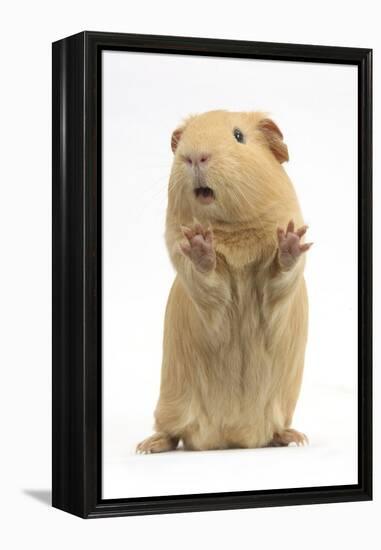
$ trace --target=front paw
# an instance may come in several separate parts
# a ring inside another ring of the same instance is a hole
[[[181,226],[182,232],[186,240],[180,243],[180,248],[183,254],[190,259],[196,269],[202,273],[208,273],[215,269],[216,265],[216,254],[213,239],[213,233],[211,227],[204,229],[200,223],[196,223],[191,227]]]
[[[301,239],[307,230],[307,226],[305,225],[295,231],[294,222],[290,221],[285,232],[281,227],[277,229],[278,245],[278,256],[280,265],[282,269],[287,270],[291,269],[296,263],[299,257],[311,247],[313,243],[309,243],[301,244]]]

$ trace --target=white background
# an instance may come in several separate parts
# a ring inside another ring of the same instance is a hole
[[[357,70],[355,66],[143,54],[113,51],[103,53],[103,162],[104,290],[103,320],[104,444],[104,474],[103,497],[110,498],[327,485],[357,484]],[[219,109],[269,111],[281,128],[289,148],[290,162],[283,164],[295,185],[309,229],[308,238],[316,244],[308,254],[306,274],[310,305],[310,322],[304,382],[293,426],[309,434],[310,446],[304,449],[233,450],[214,453],[174,452],[159,456],[135,455],[136,444],[152,432],[153,412],[158,397],[165,306],[174,274],[164,242],[164,232],[168,177],[173,156],[170,146],[171,133],[187,114]],[[340,230],[345,230],[345,239],[341,239]]]
[[[375,48],[375,98],[379,95],[379,27],[375,1],[305,3],[296,1],[264,3],[244,0],[237,6],[229,0],[216,3],[195,0],[180,11],[178,3],[169,1],[132,3],[124,1],[45,2],[6,4],[2,11],[0,112],[2,141],[0,222],[2,239],[1,302],[2,339],[1,352],[2,377],[0,406],[2,431],[1,475],[1,544],[7,548],[49,548],[86,547],[99,549],[116,547],[167,548],[223,548],[264,546],[268,548],[317,549],[328,547],[376,549],[379,544],[380,482],[376,464],[380,462],[379,395],[379,374],[375,368],[375,500],[371,502],[129,518],[108,519],[86,522],[49,507],[51,422],[50,330],[51,201],[50,184],[51,119],[50,108],[50,42],[83,29],[196,36],[351,46],[367,46]],[[375,237],[378,241],[380,229],[380,193],[378,184],[379,162],[375,157]],[[379,330],[380,294],[376,283],[375,333]],[[375,152],[380,149],[379,114],[375,112]],[[380,250],[378,246],[375,262],[375,280],[380,280]],[[380,347],[376,344],[375,363],[377,368]],[[340,227],[338,238],[345,239],[345,231]]]

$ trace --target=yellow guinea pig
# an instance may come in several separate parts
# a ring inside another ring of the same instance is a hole
[[[155,412],[155,433],[136,446],[139,454],[174,450],[181,440],[186,449],[197,450],[262,447],[305,443],[306,436],[290,427],[301,385],[307,334],[308,306],[304,276],[305,253],[312,244],[301,244],[306,230],[294,188],[281,163],[288,160],[288,151],[281,132],[275,123],[262,112],[231,112],[219,110],[189,117],[173,134],[171,142],[174,158],[169,184],[166,229],[166,240],[171,260],[177,273],[166,307],[160,396]]]

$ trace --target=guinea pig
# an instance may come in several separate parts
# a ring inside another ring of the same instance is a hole
[[[181,441],[185,449],[200,450],[285,446],[291,443],[304,444],[308,440],[304,434],[290,428],[301,385],[307,336],[308,306],[304,275],[305,253],[313,243],[303,243],[306,230],[295,191],[282,163],[288,160],[288,150],[278,126],[262,112],[233,112],[218,110],[191,116],[173,132],[171,142],[174,158],[169,182],[166,224],[166,242],[170,257],[177,274],[169,295],[165,316],[160,394],[155,413],[155,433],[137,445],[137,453],[153,453],[174,450]]]

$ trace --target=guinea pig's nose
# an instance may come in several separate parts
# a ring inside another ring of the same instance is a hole
[[[184,159],[190,166],[199,167],[206,165],[211,155],[206,153],[201,153],[199,154],[189,155],[185,155]]]

